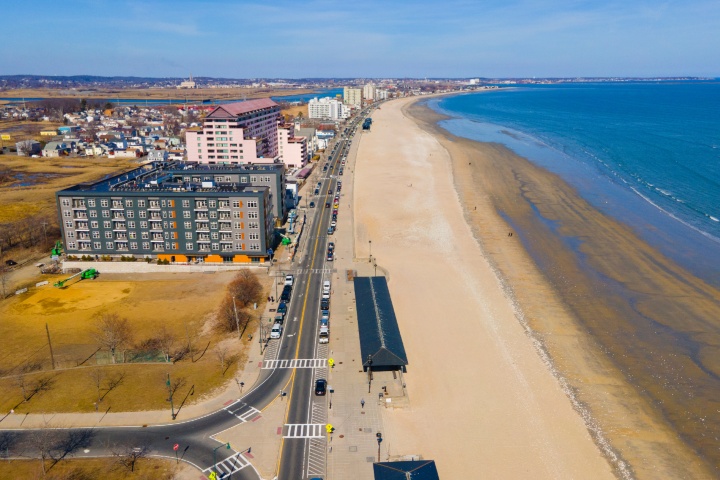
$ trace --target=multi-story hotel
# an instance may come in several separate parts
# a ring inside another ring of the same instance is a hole
[[[208,262],[264,262],[272,242],[276,208],[284,214],[284,165],[262,165],[242,167],[205,165],[177,162],[155,162],[96,183],[77,185],[55,193],[66,254],[71,255],[98,255],[152,257],[173,262],[201,261]]]
[[[344,120],[349,116],[349,108],[339,101],[329,97],[319,98],[321,99],[315,98],[308,101],[308,117],[312,119],[321,119]]]
[[[191,129],[186,132],[187,155],[188,161],[210,164],[242,165],[247,164],[284,163],[291,168],[302,168],[308,161],[307,139],[303,137],[295,137],[293,127],[285,123],[280,113],[280,107],[270,99],[258,99],[247,101],[220,105],[207,115],[201,129]]]

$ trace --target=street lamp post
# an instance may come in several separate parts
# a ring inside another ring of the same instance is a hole
[[[368,367],[368,393],[371,393],[371,384],[372,376],[371,371],[372,359],[372,355],[368,355],[368,361],[367,359]]]
[[[216,451],[221,448],[224,447],[229,450],[231,448],[230,443],[226,443],[226,444],[221,445],[213,449],[213,470],[217,475],[217,472]]]
[[[376,259],[373,263],[374,269],[374,276],[377,276],[377,264]]]
[[[172,388],[171,386],[170,373],[168,373],[167,376],[166,387],[167,385],[169,397],[168,400],[171,404],[171,417],[174,421],[176,419],[176,415],[174,411],[173,396]]]
[[[369,240],[369,262],[370,262],[372,258],[371,249],[372,242],[373,241]]]

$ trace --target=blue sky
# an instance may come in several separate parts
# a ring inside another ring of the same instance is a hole
[[[404,77],[659,76],[720,76],[720,0],[651,1],[513,0],[499,1],[311,0],[307,1],[155,0],[137,1],[119,0],[28,0],[6,2],[2,9],[4,41],[0,43],[0,74],[72,75],[76,74],[169,77],[188,75],[239,78],[268,77]]]

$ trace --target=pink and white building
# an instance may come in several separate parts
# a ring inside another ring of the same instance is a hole
[[[309,155],[307,145],[307,138],[302,136],[295,137],[294,124],[288,123],[280,123],[278,126],[278,140],[280,160],[285,164],[288,169],[299,169],[305,166],[309,159]]]
[[[278,134],[278,125],[282,120],[279,106],[270,98],[219,105],[204,118],[202,129],[186,131],[186,139],[188,160],[208,164],[230,164],[269,163],[279,161]]]

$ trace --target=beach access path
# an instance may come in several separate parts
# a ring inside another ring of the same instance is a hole
[[[372,132],[362,134],[356,163],[353,205],[355,224],[355,257],[368,257],[370,253],[389,276],[389,287],[409,361],[406,379],[409,405],[383,409],[384,436],[390,456],[416,455],[435,460],[441,478],[614,478],[611,466],[594,443],[586,427],[519,320],[519,313],[483,254],[465,219],[453,182],[451,159],[439,142],[404,114],[403,108],[418,99],[403,99],[385,103],[373,115]]]

